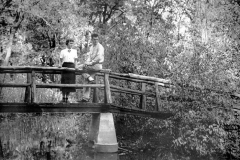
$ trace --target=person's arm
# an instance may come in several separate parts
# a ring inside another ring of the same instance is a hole
[[[61,50],[59,60],[59,67],[62,67],[63,59],[63,52]]]
[[[76,49],[74,60],[75,67],[76,69],[78,64],[77,63],[78,56],[77,55],[77,51]]]
[[[92,47],[91,47],[89,52],[85,54],[84,60],[85,58],[84,66],[86,66],[90,65],[90,55],[92,52]]]
[[[97,56],[95,57],[94,58],[90,63],[92,64],[90,65],[94,65],[97,64],[101,62],[101,64],[104,60],[104,49],[101,45],[98,49]]]

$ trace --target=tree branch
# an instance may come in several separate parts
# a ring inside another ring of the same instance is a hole
[[[187,12],[187,9],[181,4],[180,3],[178,0],[174,0],[183,10],[185,14],[189,17],[192,22],[193,18],[191,14],[191,12],[190,14],[188,10]]]
[[[110,13],[109,13],[107,18],[106,19],[106,23],[111,17],[114,9],[116,11],[115,7],[116,8],[118,4],[117,2],[116,5],[115,5],[111,8]]]
[[[110,30],[117,25],[117,21],[113,26],[112,26],[107,30]],[[121,13],[121,14],[116,17],[117,18],[124,14],[124,12]]]
[[[13,26],[11,27],[13,27],[17,30],[19,27],[24,18],[24,13],[22,12],[18,12],[18,14],[15,20],[15,24],[13,24]]]
[[[106,2],[104,5],[104,10],[102,14],[103,16],[103,23],[104,25],[107,21],[106,20],[107,11],[108,5]],[[101,14],[101,13],[100,12],[100,14]]]

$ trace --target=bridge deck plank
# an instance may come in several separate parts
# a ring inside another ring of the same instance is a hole
[[[174,115],[172,113],[164,112],[146,111],[139,109],[133,109],[125,108],[117,106],[111,104],[97,103],[0,103],[0,113],[42,113],[46,112],[51,113],[106,113],[108,112],[122,114],[129,114],[133,115],[149,117],[161,119],[166,119]]]

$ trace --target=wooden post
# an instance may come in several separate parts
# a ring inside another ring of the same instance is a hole
[[[156,82],[155,82],[156,96],[156,111],[160,111],[161,110],[160,107],[160,101],[159,97],[160,95],[158,87],[158,83]]]
[[[31,102],[31,82],[32,84],[31,79],[31,73],[27,73],[27,84],[30,84],[28,87],[26,87],[25,91],[25,95],[24,102],[30,103]]]
[[[31,88],[31,103],[35,103],[36,101],[36,83],[35,78],[36,80],[35,75],[35,71],[32,71],[32,72],[31,76],[32,74],[31,81],[32,79]]]
[[[146,83],[142,83],[142,91],[144,94],[141,95],[140,100],[140,108],[144,110],[146,110],[146,94],[145,96],[146,87]]]
[[[99,99],[98,93],[99,95],[99,89],[98,88],[94,88],[93,95],[93,103],[98,103]],[[95,76],[95,81],[97,85],[98,82],[98,76]]]
[[[109,73],[105,73],[104,76],[104,81],[105,85],[104,92],[105,97],[104,100],[105,103],[112,103],[111,93],[110,89],[109,78]]]

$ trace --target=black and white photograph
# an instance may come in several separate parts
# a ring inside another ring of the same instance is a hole
[[[240,160],[240,0],[0,0],[0,160]]]

